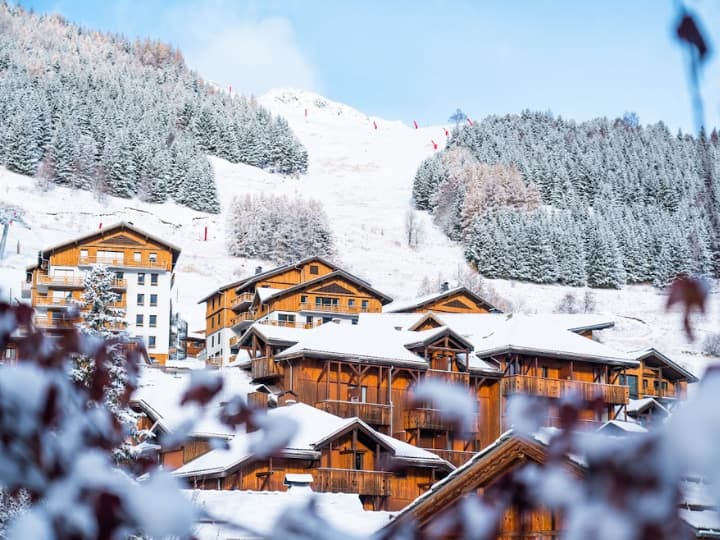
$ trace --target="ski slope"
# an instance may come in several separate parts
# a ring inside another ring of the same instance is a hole
[[[464,263],[461,246],[448,240],[425,213],[419,214],[424,226],[423,240],[417,248],[408,248],[405,236],[405,217],[410,204],[413,175],[420,161],[433,153],[432,139],[442,147],[445,141],[443,126],[413,128],[398,122],[368,116],[348,106],[336,103],[310,92],[294,90],[274,90],[258,99],[262,105],[286,118],[309,152],[309,172],[301,178],[283,178],[255,168],[211,157],[223,210],[218,216],[205,214],[169,203],[158,205],[54,187],[44,191],[34,180],[0,168],[0,200],[24,208],[31,230],[12,225],[5,259],[0,262],[0,286],[6,296],[18,297],[25,266],[34,262],[38,250],[119,221],[126,220],[183,248],[176,270],[176,296],[173,300],[192,330],[204,328],[204,309],[196,301],[218,286],[253,273],[256,266],[271,267],[272,262],[228,257],[224,245],[226,213],[234,197],[263,192],[315,198],[323,203],[335,236],[339,263],[398,300],[414,298],[424,276],[451,278]],[[635,286],[618,291],[594,291],[598,312],[616,315],[616,329],[603,332],[601,337],[623,351],[654,346],[700,373],[710,358],[699,353],[702,338],[708,333],[720,331],[716,291],[712,294],[710,314],[698,322],[698,340],[689,344],[681,331],[679,315],[663,313],[665,297],[653,287]],[[495,280],[490,283],[519,310],[530,313],[551,312],[568,290],[582,296],[584,290]],[[206,226],[209,239],[203,240]]]

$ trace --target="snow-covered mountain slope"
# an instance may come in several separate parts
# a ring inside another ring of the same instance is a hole
[[[212,158],[224,213],[211,216],[169,203],[160,205],[102,196],[56,187],[43,192],[34,180],[0,169],[0,200],[24,208],[30,231],[15,224],[11,228],[6,260],[0,261],[0,287],[17,297],[25,266],[33,262],[39,249],[124,219],[182,247],[183,251],[177,267],[177,305],[193,330],[204,328],[204,307],[196,304],[198,299],[220,285],[252,273],[258,264],[269,268],[273,263],[228,257],[224,246],[225,216],[234,196],[264,192],[316,198],[323,202],[335,236],[339,263],[372,283],[377,288],[400,300],[414,297],[424,276],[451,278],[464,263],[461,248],[433,226],[430,217],[421,213],[425,235],[418,248],[408,248],[405,236],[405,215],[409,207],[412,180],[419,162],[433,152],[433,140],[443,147],[445,138],[443,126],[412,128],[397,122],[372,117],[307,91],[273,90],[258,100],[273,112],[283,115],[309,152],[309,174],[298,179],[280,177],[252,167]],[[712,298],[713,313],[698,323],[698,341],[687,344],[677,314],[663,314],[664,297],[652,287],[629,287],[620,291],[593,291],[599,312],[617,315],[617,329],[603,332],[603,338],[624,350],[654,346],[695,368],[704,365],[709,358],[698,354],[703,336],[718,330],[717,293]],[[582,297],[583,291],[555,285],[545,286],[494,280],[491,284],[523,312],[551,312],[569,290]],[[205,226],[208,230],[208,241],[203,240]]]

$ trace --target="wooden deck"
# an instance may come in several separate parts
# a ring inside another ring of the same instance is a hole
[[[390,479],[393,473],[381,471],[371,471],[347,469],[325,468],[318,468],[316,471],[316,477],[313,483],[313,490],[320,492],[328,492],[355,493],[360,495],[387,496],[391,494],[390,483]]]
[[[589,402],[599,397],[606,403],[613,404],[627,404],[629,397],[629,388],[625,386],[586,382],[582,381],[545,378],[522,375],[514,375],[502,379],[502,390],[504,395],[520,393],[529,395],[553,398],[558,398],[571,392],[578,393],[582,399]]]
[[[391,409],[390,405],[356,402],[331,400],[318,401],[315,406],[324,411],[343,418],[357,417],[370,424],[375,425],[390,425],[391,415]]]

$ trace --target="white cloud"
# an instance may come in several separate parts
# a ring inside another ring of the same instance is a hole
[[[237,3],[220,0],[208,0],[176,8],[167,14],[165,32],[171,33],[184,54],[187,64],[204,78],[226,88],[231,85],[234,92],[259,95],[274,87],[292,87],[317,91],[319,84],[315,70],[297,42],[292,25],[288,19],[276,17],[260,19],[251,15],[244,16],[237,13]]]

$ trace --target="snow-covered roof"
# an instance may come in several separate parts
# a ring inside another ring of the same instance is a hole
[[[412,342],[418,337],[416,332],[399,331],[392,328],[382,327],[373,328],[356,325],[327,323],[306,331],[296,344],[275,355],[276,359],[291,358],[307,354],[322,356],[342,357],[362,361],[377,361],[416,366],[427,366],[425,359],[409,351],[406,347],[406,343]]]
[[[378,438],[379,442],[391,450],[396,458],[409,460],[453,468],[450,464],[436,455],[401,441],[382,435],[357,418],[342,418],[302,403],[294,404],[268,410],[267,415],[274,422],[291,421],[297,428],[293,436],[284,446],[280,453],[289,456],[305,456],[311,459],[319,458],[319,449],[322,444],[353,425],[357,425]],[[264,436],[262,431],[247,432],[241,427],[229,443],[228,448],[215,449],[187,463],[172,473],[179,477],[206,476],[222,476],[253,456],[253,449]]]
[[[572,359],[632,367],[636,367],[640,364],[628,354],[617,351],[606,345],[580,336],[570,331],[558,328],[554,323],[539,316],[512,315],[496,317],[493,325],[487,324],[487,333],[482,333],[483,328],[479,328],[468,338],[475,346],[475,354],[481,357],[507,353],[534,354],[567,359]]]
[[[188,369],[193,370],[200,369],[204,369],[206,366],[205,362],[192,357],[187,357],[181,360],[176,360],[170,359],[165,362],[165,369]]]
[[[300,267],[311,262],[317,261],[334,270],[338,269],[337,265],[329,261],[318,256],[310,256],[295,262],[284,264],[266,271],[257,273],[252,276],[239,281],[237,283],[238,292],[259,281],[279,274],[291,269]]]
[[[256,292],[259,298],[261,303],[265,303],[267,299],[275,295],[280,292],[284,291],[284,289],[268,287],[257,287]]]
[[[486,305],[489,311],[502,312],[500,310],[482,298],[465,287],[460,286],[450,289],[429,294],[419,297],[409,301],[393,302],[387,305],[383,308],[383,312],[391,313],[417,309],[427,304],[435,302],[458,293],[463,293],[473,299],[474,303]]]
[[[636,399],[630,399],[626,407],[627,413],[641,414],[651,408],[664,412],[665,414],[669,414],[669,410],[657,400],[651,397]]]
[[[290,489],[284,492],[224,490],[184,490],[183,493],[207,515],[194,527],[194,535],[200,540],[233,540],[274,537],[272,531],[285,511],[296,509],[303,509],[312,497],[319,516],[331,526],[338,529],[338,538],[342,537],[349,538],[361,535],[369,536],[388,522],[391,513],[382,511],[365,511],[358,495],[341,493],[315,493],[309,490]],[[229,527],[221,522],[237,524],[245,531]]]
[[[633,422],[622,421],[618,420],[610,420],[599,427],[597,431],[602,432],[607,432],[611,433],[614,431],[620,431],[630,433],[647,433],[647,429],[641,425]]]
[[[681,483],[681,497],[679,514],[681,518],[696,531],[696,536],[706,538],[720,538],[720,514],[717,508],[717,500],[713,495],[714,489],[700,478],[684,478]]]
[[[199,411],[196,407],[186,406],[182,408],[179,404],[182,396],[190,385],[190,373],[177,372],[173,373],[165,372],[158,368],[144,367],[141,371],[139,385],[131,399],[131,403],[140,408],[165,432],[172,432],[182,427],[185,422],[196,417]],[[256,385],[251,384],[249,375],[238,367],[217,371],[223,377],[223,388],[216,398],[201,412],[201,417],[195,424],[189,435],[196,437],[218,437],[227,438],[233,435],[232,429],[217,420],[220,403],[238,395],[245,396],[256,389]]]
[[[272,343],[293,344],[298,342],[306,335],[309,330],[304,328],[291,326],[282,326],[275,324],[269,324],[265,318],[254,322],[243,334],[240,341],[240,345],[248,345],[253,333],[255,333],[267,343]]]
[[[686,379],[689,383],[695,383],[699,381],[697,377],[685,368],[664,354],[652,347],[643,349],[630,351],[627,353],[637,360],[645,360],[650,357],[655,357],[668,368],[662,373],[666,376],[668,375],[667,370],[674,371],[678,378]],[[649,365],[647,361],[645,365]]]

